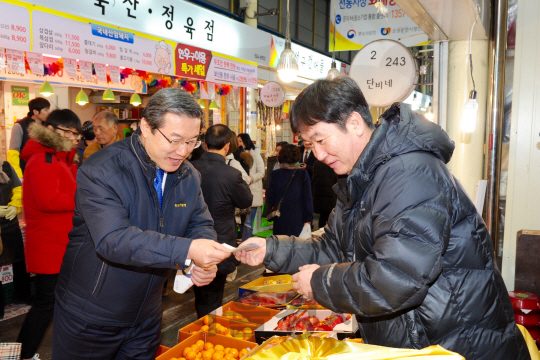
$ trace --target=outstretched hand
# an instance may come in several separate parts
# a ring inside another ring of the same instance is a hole
[[[230,253],[227,248],[220,244],[212,240],[204,239],[197,239],[193,240],[189,249],[187,258],[193,260],[195,264],[199,267],[204,268],[209,268],[214,265],[218,264],[229,257]]]
[[[242,241],[242,245],[251,244],[255,244],[259,245],[259,248],[252,250],[246,251],[242,251],[235,253],[235,258],[245,264],[252,266],[257,266],[262,264],[266,255],[266,238],[252,237],[243,242]]]

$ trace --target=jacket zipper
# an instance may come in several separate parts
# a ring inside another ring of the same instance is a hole
[[[103,272],[105,266],[105,262],[102,262],[102,264],[98,278],[95,286],[93,290],[92,295],[95,295],[98,287],[100,285]]]

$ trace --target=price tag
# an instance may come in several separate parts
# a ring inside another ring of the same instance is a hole
[[[63,60],[64,64],[64,68],[66,71],[69,77],[73,79],[77,79],[77,60],[75,59],[68,58],[64,57]]]
[[[1,267],[1,278],[2,284],[4,284],[11,283],[13,280],[13,269],[11,263],[10,265],[6,265]]]
[[[368,44],[358,52],[351,64],[350,77],[356,81],[363,93],[369,105],[377,107],[386,107],[396,102],[402,101],[408,97],[414,89],[418,76],[417,63],[409,49],[397,41],[389,40],[377,40]]]
[[[24,51],[15,50],[11,49],[6,49],[6,53],[8,70],[12,72],[18,73],[25,74],[25,72]]]
[[[286,90],[283,86],[276,82],[269,82],[262,87],[260,94],[261,100],[266,106],[271,107],[276,107],[280,106],[284,103],[286,94]]]
[[[100,82],[107,83],[107,76],[106,65],[104,64],[98,63],[94,63],[94,66],[96,74],[97,77]]]
[[[28,52],[27,50],[26,54],[30,69],[33,74],[43,76],[44,74],[43,59],[43,55],[40,53]]]
[[[80,70],[85,80],[92,82],[93,81],[92,66],[92,62],[90,61],[79,60],[79,64]]]
[[[0,71],[3,71],[5,68],[5,52],[4,48],[1,48],[0,51]]]

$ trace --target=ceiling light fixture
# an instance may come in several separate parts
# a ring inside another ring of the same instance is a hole
[[[139,106],[142,102],[140,96],[136,93],[135,93],[131,96],[130,100],[130,104],[132,104],[134,106]]]
[[[298,65],[295,54],[291,49],[290,26],[290,21],[289,0],[287,0],[287,20],[286,33],[285,48],[282,52],[277,67],[279,77],[283,82],[288,83],[292,82],[295,79],[298,72]]]
[[[86,105],[89,101],[87,94],[84,92],[82,88],[81,89],[77,95],[75,101],[78,105],[82,106]]]
[[[46,97],[48,97],[54,93],[53,89],[51,85],[48,81],[46,81],[41,85],[39,94],[42,95]]]
[[[332,61],[331,68],[328,72],[327,77],[328,80],[332,80],[335,78],[339,76],[340,72],[337,70],[335,58],[335,52],[336,32],[336,20],[335,20],[337,16],[336,11],[336,1],[338,0],[334,0],[334,10],[333,15],[334,15],[333,36],[333,42]]]

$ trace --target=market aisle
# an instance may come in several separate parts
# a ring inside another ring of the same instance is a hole
[[[184,294],[177,294],[172,290],[174,279],[174,275],[169,279],[168,288],[169,296],[163,299],[163,306],[164,312],[162,326],[162,336],[161,343],[166,346],[171,347],[177,344],[178,329],[196,320],[196,315],[194,307],[194,295],[191,289]],[[238,274],[235,281],[226,283],[223,304],[238,298],[238,287],[242,285],[258,278],[264,270],[264,266],[258,267],[251,267],[242,264],[238,268]],[[15,341],[26,315],[22,315],[12,319],[0,322],[0,342],[6,342]],[[52,326],[50,326],[47,331],[38,352],[41,360],[50,360],[52,352]]]

